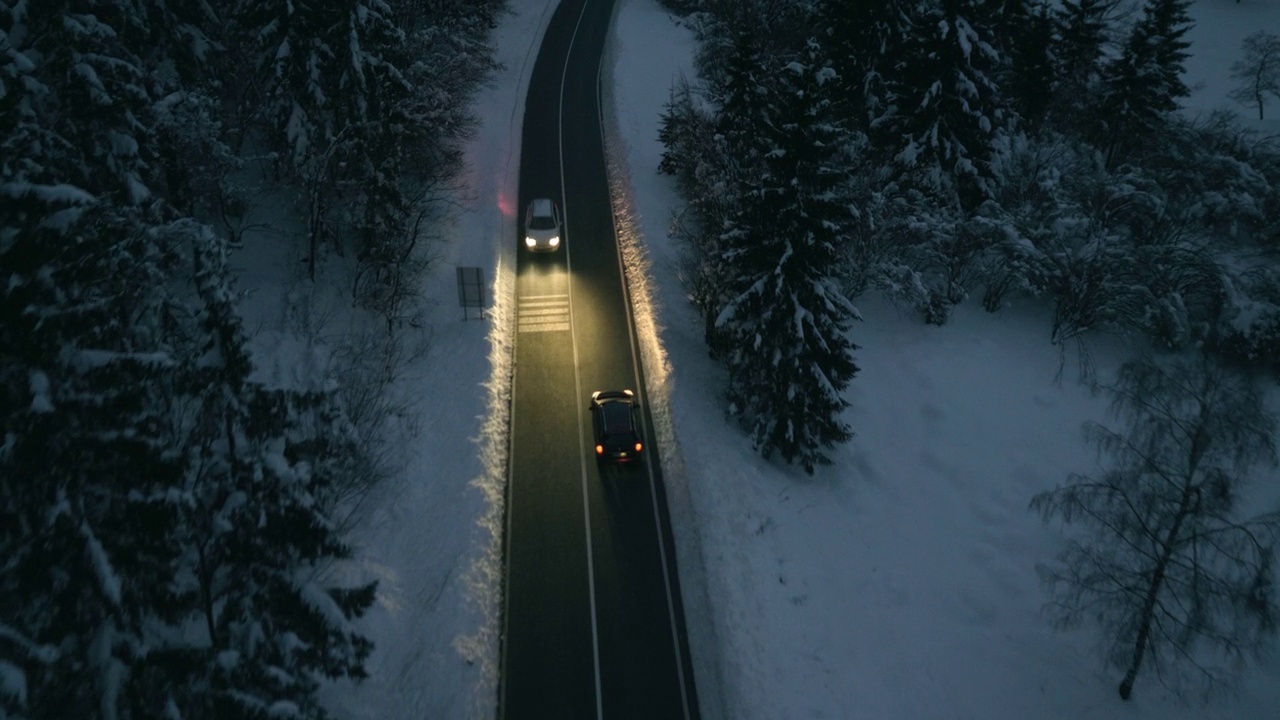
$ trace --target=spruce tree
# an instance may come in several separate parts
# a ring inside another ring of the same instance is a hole
[[[173,305],[167,286],[177,259],[163,232],[163,217],[148,188],[149,102],[143,68],[121,38],[138,26],[137,8],[127,3],[103,3],[86,15],[64,2],[0,4],[0,17],[10,47],[0,60],[5,89],[0,125],[4,172],[0,202],[0,265],[5,271],[0,298],[0,437],[0,556],[0,662],[21,675],[26,697],[0,693],[3,711],[37,717],[95,717],[122,706],[128,665],[145,647],[145,624],[155,612],[145,572],[165,565],[171,551],[151,533],[164,532],[163,523],[146,523],[142,505],[174,476],[174,464],[159,440],[165,424],[164,391],[176,375],[166,333]]]
[[[724,235],[724,260],[732,278],[731,300],[716,319],[728,346],[727,364],[731,379],[730,399],[760,453],[767,458],[775,452],[812,474],[816,466],[829,463],[825,450],[851,437],[851,430],[839,417],[848,404],[840,395],[858,369],[851,354],[857,348],[847,337],[850,322],[858,313],[840,291],[834,276],[839,246],[853,215],[840,190],[848,172],[851,134],[833,107],[834,73],[823,61],[816,44],[811,42],[801,62],[790,62],[780,75],[764,137],[763,178],[759,185],[745,190],[741,214]]]
[[[6,653],[16,646],[0,647],[1,657],[29,670],[27,708],[34,717],[97,717],[125,704],[130,665],[147,652],[149,626],[173,618],[167,597],[174,552],[171,515],[154,512],[154,503],[178,485],[180,470],[164,434],[170,423],[171,390],[181,375],[164,328],[179,313],[165,291],[176,257],[161,233],[147,226],[139,210],[96,203],[64,208],[59,214],[76,219],[59,233],[34,231],[0,252],[5,261],[23,256],[41,264],[34,273],[24,261],[15,263],[0,325],[6,347],[4,377],[28,380],[13,387],[12,410],[3,419],[7,448],[0,458],[5,497],[3,548],[8,561],[0,575],[0,624],[25,638],[17,658]],[[42,656],[31,648],[60,648]]]
[[[350,18],[343,14],[343,5],[317,0],[242,0],[235,12],[236,30],[252,53],[250,59],[255,84],[260,86],[262,130],[272,150],[276,153],[277,173],[299,188],[305,213],[309,276],[314,280],[322,244],[327,239],[336,239],[339,169],[336,157],[353,138],[350,130],[342,121],[342,77],[345,70],[337,61],[342,46],[347,45]]]
[[[238,73],[242,58],[228,53],[227,6],[191,0],[171,0],[147,5],[146,27],[138,29],[130,42],[131,47],[145,49],[140,58],[153,99],[155,166],[151,189],[182,215],[219,216],[229,198],[225,178],[239,164],[227,142],[227,123],[223,113],[225,93],[235,84],[225,79]]]
[[[988,2],[941,1],[937,3],[921,2],[910,13],[912,32],[903,36],[900,46],[886,49],[886,55],[902,57],[901,62],[886,72],[884,80],[887,105],[872,122],[872,133],[910,183],[972,212],[990,195],[991,163],[994,141],[1009,120],[1004,98],[996,82],[1000,59],[992,43],[992,9]]]
[[[1003,60],[998,80],[1007,93],[1011,104],[1028,129],[1039,128],[1053,101],[1053,84],[1055,77],[1054,58],[1052,53],[1053,23],[1050,7],[1039,0],[1006,0],[996,15],[996,30]]]
[[[315,677],[357,675],[368,644],[345,625],[371,601],[371,586],[329,589],[309,578],[322,563],[345,552],[325,514],[333,507],[325,487],[351,463],[350,430],[331,398],[285,393],[290,413],[254,411],[276,395],[243,382],[250,371],[217,240],[208,229],[179,216],[150,189],[160,172],[153,153],[158,114],[150,89],[166,90],[156,55],[140,60],[125,41],[144,30],[143,4],[102,2],[91,15],[73,13],[67,2],[0,4],[0,20],[13,50],[0,56],[2,82],[0,232],[0,469],[0,654],[8,690],[19,682],[23,693],[0,692],[0,715],[37,717],[239,717],[314,705]],[[220,637],[217,620],[237,608],[250,608],[261,621],[246,648],[308,646],[263,663]],[[253,691],[264,675],[283,681],[276,662],[298,682],[273,694]],[[217,567],[242,583],[239,590],[214,594]],[[230,714],[231,698],[263,700]],[[231,667],[251,669],[252,678],[231,677]],[[209,258],[203,274],[193,272],[195,258]]]
[[[372,603],[374,586],[336,587],[322,581],[326,564],[351,555],[330,518],[336,485],[357,455],[355,435],[331,394],[270,389],[249,381],[252,368],[241,323],[235,311],[222,244],[206,234],[207,243],[193,259],[198,303],[195,319],[206,332],[190,390],[192,418],[183,440],[187,503],[183,529],[189,536],[179,577],[187,580],[199,601],[188,607],[187,621],[207,629],[206,646],[193,647],[201,661],[193,683],[174,687],[175,703],[195,717],[269,718],[286,711],[308,719],[327,717],[315,694],[322,678],[364,677],[363,662],[372,646],[350,626]]]
[[[1091,111],[1099,102],[1103,69],[1108,60],[1110,18],[1117,0],[1063,0],[1052,12],[1054,35],[1051,47],[1056,78],[1052,87],[1054,100],[1051,112],[1057,126],[1088,132]]]
[[[734,32],[724,73],[723,83],[719,91],[720,109],[717,118],[717,131],[725,140],[728,151],[741,167],[750,167],[757,163],[761,150],[759,146],[760,136],[770,101],[770,85],[773,79],[768,76],[768,57],[761,51],[754,30],[739,29]]]
[[[900,47],[906,30],[901,0],[825,0],[818,5],[820,40],[828,47],[826,51],[837,74],[838,101],[847,107],[859,130],[867,131],[871,119],[883,104],[881,77],[897,58],[886,53],[886,49]]]
[[[1189,42],[1183,38],[1192,25],[1188,14],[1189,0],[1146,0],[1142,17],[1131,32],[1120,57],[1105,68],[1101,114],[1105,121],[1105,136],[1096,136],[1095,141],[1105,150],[1109,166],[1113,167],[1134,148],[1139,147],[1163,126],[1165,117],[1178,108],[1178,100],[1190,94],[1182,78]]]

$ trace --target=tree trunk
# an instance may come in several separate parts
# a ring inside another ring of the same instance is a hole
[[[206,554],[203,542],[197,542],[196,547],[201,596],[206,623],[206,627],[210,641],[210,647],[216,651],[222,647],[218,634],[215,619],[214,604],[212,592],[212,582],[213,572]]]
[[[1198,448],[1193,448],[1191,470],[1188,474],[1187,482],[1183,490],[1178,512],[1161,545],[1162,551],[1156,566],[1143,604],[1138,635],[1135,641],[1133,654],[1130,665],[1118,688],[1121,698],[1126,701],[1130,698],[1133,685],[1147,650],[1156,601],[1165,580],[1166,571],[1183,522],[1190,513],[1193,499],[1197,492],[1197,488],[1192,481],[1199,456]]]
[[[319,201],[319,191],[313,188],[309,190],[309,236],[308,279],[314,282],[321,229]]]

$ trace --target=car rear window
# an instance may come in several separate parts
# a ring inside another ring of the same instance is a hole
[[[607,434],[620,434],[632,432],[632,425],[629,405],[615,401],[602,404],[602,411],[604,419],[604,429]]]

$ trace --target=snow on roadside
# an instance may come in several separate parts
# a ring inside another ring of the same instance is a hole
[[[614,52],[615,112],[623,175],[630,184],[623,224],[647,263],[656,341],[665,360],[658,385],[649,389],[678,444],[665,447],[690,506],[671,508],[681,546],[699,547],[708,601],[706,616],[689,615],[697,670],[723,682],[723,706],[705,716],[743,720],[785,718],[992,718],[1052,720],[1125,717],[1140,720],[1263,720],[1280,708],[1280,665],[1266,664],[1246,675],[1240,694],[1207,707],[1181,705],[1145,674],[1131,702],[1118,701],[1115,672],[1102,670],[1092,629],[1056,633],[1039,614],[1045,599],[1033,566],[1052,559],[1062,537],[1026,509],[1032,495],[1096,467],[1093,452],[1081,442],[1081,422],[1104,419],[1105,401],[1077,383],[1081,358],[1048,344],[1048,316],[1030,305],[990,315],[971,305],[960,307],[948,327],[931,327],[881,301],[860,299],[864,320],[853,329],[861,372],[851,385],[849,419],[859,435],[836,453],[835,464],[811,479],[795,469],[760,461],[728,422],[722,404],[723,371],[707,357],[699,325],[679,280],[679,250],[667,236],[671,212],[680,205],[670,178],[658,176],[658,119],[675,74],[691,74],[692,40],[651,0],[618,0]],[[1105,379],[1132,350],[1116,338],[1091,340],[1095,370]],[[682,583],[691,583],[682,553]],[[1220,78],[1222,70],[1196,70]]]
[[[377,602],[360,626],[377,645],[368,663],[370,678],[359,684],[340,683],[325,698],[337,716],[358,720],[419,720],[423,718],[491,718],[496,712],[498,669],[502,528],[507,452],[516,222],[520,144],[526,89],[541,39],[557,3],[553,0],[515,0],[492,37],[503,70],[479,92],[474,110],[481,123],[467,149],[465,191],[450,222],[451,236],[437,248],[432,273],[424,282],[430,308],[428,353],[412,363],[400,386],[417,419],[394,443],[406,451],[406,470],[370,497],[354,537],[364,574],[380,581]],[[457,267],[479,267],[483,272],[488,298],[484,321],[471,309],[467,321],[457,301]]]
[[[655,443],[660,450],[668,510],[671,519],[682,602],[701,717],[707,720],[724,717],[723,674],[705,565],[707,559],[699,531],[700,523],[693,511],[688,474],[672,415],[672,369],[661,340],[661,309],[657,300],[656,269],[646,249],[635,193],[651,189],[648,183],[633,184],[627,155],[635,139],[636,119],[619,112],[613,79],[625,69],[619,67],[619,57],[631,50],[629,35],[619,32],[619,18],[628,11],[626,2],[617,3],[601,67],[602,108],[609,179],[615,227],[624,264],[645,377],[648,412],[656,434]],[[642,70],[654,79],[671,78],[692,51],[693,39],[685,28],[670,28],[667,43],[675,51],[649,57]],[[672,204],[677,199],[673,193],[665,198]],[[661,13],[657,5],[650,5],[649,11]]]

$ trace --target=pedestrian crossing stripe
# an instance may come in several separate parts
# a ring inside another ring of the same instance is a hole
[[[541,295],[521,296],[518,301],[518,318],[517,329],[519,333],[532,332],[561,332],[570,330],[569,315],[569,298],[567,294],[556,294],[554,295]]]

